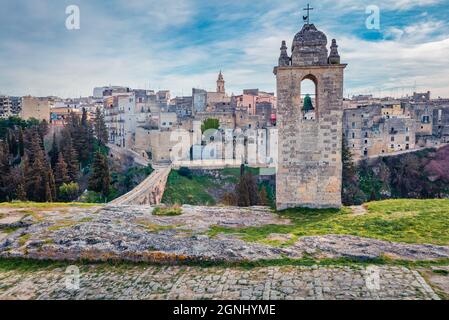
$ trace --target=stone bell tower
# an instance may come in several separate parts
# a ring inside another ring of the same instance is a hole
[[[225,83],[223,75],[221,71],[220,71],[217,82],[217,93],[225,93]]]
[[[330,54],[327,48],[328,43],[326,35],[320,31],[312,24],[306,23],[300,32],[295,35],[292,46],[292,55],[288,55],[286,43],[282,42],[279,64],[274,70],[277,80],[278,105],[277,110],[277,122],[279,135],[278,148],[278,164],[276,180],[277,210],[297,207],[320,208],[341,208],[342,170],[342,155],[343,84],[344,70],[347,64],[341,64],[336,41],[332,40]],[[315,86],[314,99],[302,92],[302,84],[304,80],[311,80]]]

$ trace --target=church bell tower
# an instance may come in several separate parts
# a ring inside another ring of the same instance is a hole
[[[223,75],[221,71],[220,71],[217,82],[217,93],[225,93],[225,83]]]
[[[277,109],[278,143],[278,165],[276,177],[276,192],[277,210],[299,207],[316,208],[338,208],[342,206],[341,196],[342,186],[342,145],[343,133],[342,129],[343,109],[343,85],[345,64],[341,64],[336,40],[332,40],[330,54],[327,47],[328,43],[326,35],[309,22],[309,15],[306,22],[300,32],[295,35],[289,57],[285,41],[282,42],[279,64],[274,69],[277,81],[278,105]],[[304,80],[314,85],[315,92],[305,94],[303,89]]]

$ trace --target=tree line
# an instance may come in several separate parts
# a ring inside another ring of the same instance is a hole
[[[72,201],[79,197],[80,193],[87,188],[93,191],[108,195],[110,178],[106,146],[108,139],[107,130],[101,110],[97,109],[95,119],[88,120],[87,112],[84,108],[81,117],[73,112],[70,112],[60,133],[53,133],[50,148],[45,148],[45,142],[49,132],[49,125],[45,120],[41,122],[35,120],[25,121],[19,118],[12,118],[0,120],[0,201],[9,201],[16,200],[41,202]]]

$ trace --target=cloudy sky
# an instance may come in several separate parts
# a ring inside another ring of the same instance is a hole
[[[190,94],[192,86],[214,90],[218,71],[222,68],[227,84],[227,91],[237,93],[246,88],[258,88],[268,91],[275,91],[275,79],[272,72],[278,58],[281,41],[286,40],[289,47],[295,33],[300,30],[307,0],[106,0],[0,0],[0,94],[74,97],[91,95],[93,87],[107,85],[123,85],[135,88],[170,89],[175,95]],[[330,38],[337,38],[342,61],[349,64],[345,77],[345,94],[401,95],[413,92],[414,88],[420,91],[431,90],[434,96],[449,96],[449,0],[341,0],[316,0],[310,2],[314,9],[310,20]],[[79,5],[81,18],[80,30],[66,30],[67,5]],[[366,8],[369,4],[380,7],[380,30],[366,29]]]

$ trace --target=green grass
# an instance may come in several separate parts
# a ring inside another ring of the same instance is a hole
[[[178,216],[182,214],[182,208],[178,207],[166,207],[168,208],[161,207],[157,207],[153,210],[152,214],[158,216]]]
[[[291,259],[287,258],[272,260],[266,260],[235,262],[213,261],[185,261],[176,265],[181,266],[186,266],[202,268],[234,268],[249,269],[275,266],[284,267],[309,267],[313,266],[328,267],[337,267],[341,266],[358,267],[365,267],[369,265],[380,265],[401,266],[409,268],[428,268],[432,267],[445,266],[449,264],[449,259],[445,259],[421,261],[395,260],[386,258],[367,259],[363,260],[350,258],[324,259],[314,259],[307,257],[300,259]],[[106,271],[112,268],[125,272],[129,268],[141,267],[144,268],[151,266],[158,267],[165,264],[141,262],[119,261],[112,260],[107,262],[89,262],[84,260],[74,261],[59,261],[39,260],[15,258],[8,259],[0,258],[0,272],[7,272],[11,271],[24,272],[34,272],[59,268],[65,268],[71,265],[77,265],[82,271],[91,266],[96,266],[97,270],[102,270]]]
[[[10,227],[8,228],[0,229],[0,232],[8,235],[13,233],[22,228],[18,227]]]
[[[438,274],[444,276],[449,276],[449,271],[445,270],[433,270],[432,272],[436,274]]]
[[[211,177],[207,176],[193,176],[192,179],[179,175],[177,170],[172,170],[168,178],[166,189],[163,198],[162,202],[168,204],[179,204],[202,205],[215,205],[216,201],[206,190],[210,188],[216,188],[218,187]]]
[[[25,245],[29,240],[31,238],[31,234],[24,234],[26,235],[22,235],[19,239],[18,244],[21,246]]]
[[[61,267],[67,267],[71,264],[68,262],[57,262],[45,260],[38,260],[16,259],[10,259],[0,258],[0,272],[16,271],[27,272],[32,272]]]
[[[211,191],[213,190],[218,194],[224,195],[225,192],[224,187],[225,184],[229,184],[234,185],[238,183],[240,175],[240,168],[227,168],[220,170],[221,179],[215,179],[214,177],[207,175],[193,175],[190,179],[179,174],[177,170],[172,170],[168,179],[162,202],[168,204],[177,204],[200,205],[212,206],[217,204],[216,199],[212,196]],[[247,167],[245,168],[246,172],[252,172],[255,176],[259,174],[260,169]]]
[[[99,204],[93,203],[74,203],[76,202],[68,203],[47,203],[27,202],[15,201],[13,202],[8,202],[0,203],[0,207],[3,208],[29,208],[50,209],[54,208],[71,207],[82,207],[80,208],[99,206]]]
[[[280,217],[290,219],[292,223],[288,225],[268,225],[260,227],[253,227],[240,229],[217,227],[212,227],[209,233],[212,237],[219,233],[236,234],[246,241],[267,243],[269,235],[274,233],[281,234],[290,234],[296,237],[333,234],[358,236],[396,242],[443,245],[449,245],[449,200],[408,200],[390,200],[370,203],[366,204],[368,214],[357,216],[353,215],[349,208],[344,208],[340,210],[319,210],[301,209],[289,210],[279,213]]]

